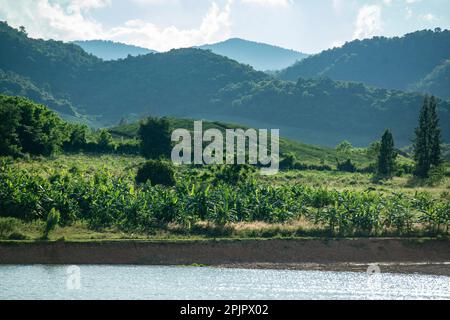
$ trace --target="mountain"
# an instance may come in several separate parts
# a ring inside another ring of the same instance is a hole
[[[300,60],[304,59],[307,55],[300,52],[266,44],[235,38],[218,43],[200,46],[201,49],[210,50],[214,53],[224,56],[237,61],[241,63],[250,65],[257,70],[265,71],[268,70],[281,70],[291,65]]]
[[[309,143],[333,146],[344,139],[349,140],[356,146],[365,146],[378,139],[386,127],[393,129],[398,147],[410,144],[423,98],[420,94],[372,88],[359,83],[334,81],[327,78],[311,80],[300,79],[296,82],[278,80],[264,73],[225,57],[200,49],[182,49],[113,61],[104,61],[85,52],[78,46],[61,42],[30,39],[23,33],[0,23],[0,68],[5,79],[0,82],[0,93],[16,94],[31,97],[69,104],[66,119],[75,116],[108,126],[116,124],[122,119],[133,120],[147,115],[189,118],[238,123],[257,128],[279,128],[283,136]],[[439,106],[444,141],[450,142],[450,102],[441,101]]]
[[[90,40],[86,41],[74,41],[73,43],[81,47],[84,51],[104,60],[113,60],[124,59],[128,57],[128,55],[135,56],[144,55],[157,52],[156,51],[132,45],[125,44],[111,41],[99,40]]]
[[[280,79],[296,81],[299,77],[308,78],[324,76],[336,80],[353,81],[388,89],[407,90],[414,89],[418,83],[428,76],[438,66],[450,58],[450,31],[437,29],[435,31],[425,30],[408,34],[402,37],[387,38],[383,37],[377,37],[370,39],[352,41],[339,48],[335,48],[307,58],[282,71],[278,75]],[[435,91],[430,87],[430,93],[441,94],[440,90]],[[440,85],[450,87],[450,81]]]
[[[222,114],[227,110],[239,119],[227,118],[221,118],[222,121],[244,123],[254,127],[271,128],[280,128],[283,136],[313,144],[333,146],[344,140],[350,140],[355,146],[366,146],[371,142],[379,140],[381,133],[389,127],[393,132],[397,146],[404,146],[410,144],[417,124],[419,112],[423,102],[423,96],[417,93],[407,93],[400,91],[381,89],[366,86],[360,83],[334,81],[328,78],[308,79],[300,78],[296,83],[270,79],[257,82],[245,82],[231,85],[221,90],[215,98],[216,110]],[[439,114],[443,131],[443,137],[445,141],[450,141],[450,103],[446,101],[439,101]]]

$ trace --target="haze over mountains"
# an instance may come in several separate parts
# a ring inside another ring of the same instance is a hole
[[[125,44],[111,41],[99,40],[90,40],[88,41],[74,41],[73,43],[79,46],[88,53],[95,55],[95,56],[104,60],[113,60],[124,59],[129,55],[133,56],[144,55],[157,52],[156,51],[132,45]]]
[[[200,46],[199,48],[203,49],[210,50],[214,53],[224,56],[237,61],[241,63],[250,65],[256,69],[261,71],[274,70],[280,70],[288,67],[297,62],[307,57],[308,55],[300,52],[266,44],[249,41],[237,38],[234,38],[218,43]]]
[[[256,70],[265,71],[267,70],[272,71],[284,69],[303,59],[309,55],[295,51],[261,43],[235,38],[222,42],[200,46],[195,48],[213,51],[212,52],[251,66]],[[125,59],[128,55],[135,56],[156,53],[156,51],[136,46],[109,41],[99,40],[91,40],[89,41],[76,41],[72,42],[83,48],[86,52],[104,60],[112,60]]]
[[[334,81],[326,78],[304,79],[293,81],[283,81],[230,59],[202,49],[183,49],[128,58],[116,61],[104,61],[83,51],[78,45],[60,42],[30,39],[26,34],[0,23],[0,93],[26,96],[38,102],[47,104],[53,109],[66,116],[100,122],[104,126],[116,124],[123,118],[132,120],[146,115],[167,116],[225,121],[263,128],[280,128],[283,136],[309,143],[333,146],[345,139],[359,146],[365,146],[377,139],[387,127],[393,129],[398,147],[411,143],[423,98],[420,94],[367,87],[363,84]],[[440,113],[444,140],[450,142],[450,102],[440,101]],[[431,37],[436,34],[427,32]]]

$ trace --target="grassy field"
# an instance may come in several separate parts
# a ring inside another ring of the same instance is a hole
[[[49,240],[73,240],[78,241],[101,240],[128,240],[137,239],[142,240],[165,239],[256,238],[296,237],[334,237],[326,221],[318,222],[310,214],[322,209],[319,207],[306,210],[309,214],[300,214],[278,221],[231,221],[218,224],[213,221],[194,219],[188,222],[172,221],[159,225],[148,230],[136,230],[125,229],[112,225],[94,227],[83,219],[59,225],[49,236]],[[275,191],[279,188],[294,188],[298,186],[309,187],[313,190],[325,190],[343,192],[352,191],[358,196],[372,195],[389,199],[395,194],[403,193],[410,198],[413,206],[415,195],[424,193],[444,205],[450,203],[450,177],[445,177],[440,183],[433,185],[419,184],[410,176],[397,177],[390,181],[374,182],[372,174],[337,172],[339,171],[302,171],[295,170],[282,172],[274,176],[253,176],[257,184],[269,186]],[[74,155],[61,155],[49,158],[24,159],[15,161],[3,161],[3,166],[16,173],[24,173],[50,181],[70,179],[94,179],[101,172],[107,179],[111,179],[111,184],[92,186],[92,192],[104,192],[104,187],[113,192],[117,188],[117,196],[120,197],[121,187],[115,187],[114,178],[124,182],[125,188],[140,188],[133,185],[137,169],[145,160],[141,157],[109,155],[100,156],[78,154]],[[44,219],[15,220],[11,230],[2,232],[2,222],[5,218],[0,218],[0,238],[22,240],[40,240],[45,223]],[[184,167],[179,167],[176,174],[178,181],[184,181],[193,176],[198,179],[209,170]],[[413,236],[431,236],[425,224],[414,224]],[[387,229],[378,234],[384,236],[399,236],[398,232],[391,229]],[[371,236],[372,232],[357,232],[349,235],[360,236]],[[98,204],[100,208],[107,208],[106,204]],[[331,209],[324,204],[325,211]]]

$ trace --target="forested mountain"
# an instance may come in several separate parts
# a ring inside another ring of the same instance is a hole
[[[220,91],[216,99],[216,104],[248,121],[252,126],[263,125],[271,127],[279,124],[285,136],[316,144],[335,145],[339,142],[346,139],[357,145],[362,146],[379,139],[380,133],[387,128],[392,129],[397,145],[402,146],[410,144],[417,124],[418,114],[423,102],[423,97],[419,94],[368,87],[360,83],[340,82],[325,78],[307,80],[300,78],[297,83],[280,81],[271,79],[258,82],[245,82],[231,85]],[[444,129],[443,136],[445,141],[450,141],[450,103],[441,100],[439,104],[441,123]]]
[[[307,57],[307,54],[266,44],[249,41],[237,38],[233,38],[219,43],[204,45],[198,48],[210,50],[214,53],[224,56],[237,61],[241,63],[250,65],[257,70],[265,71],[268,70],[281,70]]]
[[[114,60],[123,59],[128,57],[128,55],[135,56],[144,55],[157,52],[156,51],[132,45],[125,44],[111,41],[99,40],[90,40],[86,41],[74,41],[73,43],[81,47],[84,51],[104,60]]]
[[[300,77],[308,78],[322,76],[330,77],[330,79],[360,82],[382,88],[405,90],[415,89],[416,85],[446,60],[450,59],[450,31],[437,29],[434,31],[426,30],[408,34],[403,37],[388,38],[382,37],[377,37],[370,39],[352,41],[339,48],[331,49],[303,60],[279,73],[280,79],[296,81]],[[434,87],[428,87],[433,94],[441,94],[440,90],[433,91]],[[450,86],[450,82],[441,85]]]
[[[398,146],[409,145],[413,136],[423,97],[418,94],[406,94],[402,92],[370,88],[358,83],[335,82],[329,79],[303,80],[292,82],[277,80],[248,66],[201,49],[182,49],[113,61],[103,61],[85,52],[78,46],[60,42],[29,39],[26,35],[1,23],[0,28],[0,81],[0,92],[30,97],[68,115],[83,115],[100,122],[105,126],[116,124],[123,118],[131,120],[147,115],[216,120],[263,128],[280,128],[283,136],[310,143],[334,146],[343,139],[349,140],[356,145],[364,146],[377,139],[386,128],[392,128]],[[450,108],[448,103],[440,102],[440,110],[444,141],[450,142]]]

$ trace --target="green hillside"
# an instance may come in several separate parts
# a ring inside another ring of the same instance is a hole
[[[399,147],[410,145],[423,97],[419,95],[368,87],[359,83],[336,82],[329,79],[306,80],[302,79],[296,82],[277,80],[265,73],[256,71],[251,67],[202,49],[182,49],[113,61],[103,61],[85,52],[78,46],[55,41],[31,40],[26,34],[0,23],[0,67],[3,71],[4,80],[0,81],[0,93],[21,95],[49,105],[53,109],[63,114],[64,118],[105,127],[114,125],[123,119],[133,121],[148,115],[203,119],[231,123],[241,123],[251,127],[268,128],[279,128],[283,136],[310,144],[334,146],[343,140],[348,140],[357,146],[366,146],[378,138],[387,127],[393,130],[396,142]],[[450,106],[448,102],[440,101],[440,113],[444,140],[450,143]],[[425,33],[424,37],[433,37],[442,33]]]
[[[305,78],[324,76],[337,80],[354,81],[383,88],[403,90],[413,89],[414,85],[423,79],[445,60],[450,59],[450,31],[437,29],[435,31],[427,30],[419,31],[400,37],[389,38],[383,37],[375,37],[371,39],[357,40],[347,43],[341,47],[328,50],[303,60],[279,73],[280,79],[296,81],[300,76]],[[442,92],[433,90],[429,92],[438,95]],[[450,87],[450,83],[446,82],[445,86]]]
[[[342,161],[342,157],[338,154],[334,148],[325,147],[305,144],[300,142],[280,137],[280,151],[282,156],[291,153],[295,155],[298,161],[307,164],[320,164],[320,163],[334,167],[336,164],[336,159],[340,158]],[[108,129],[113,136],[117,139],[124,139],[137,138],[139,127],[139,122],[134,122],[136,123],[118,126]],[[227,129],[236,129],[240,128],[244,129],[248,129],[248,127],[236,124],[230,124],[216,121],[216,122],[203,121],[203,130],[214,129],[218,129],[223,132]],[[351,160],[362,168],[368,166],[371,162],[364,149],[354,149],[350,156]],[[183,128],[193,132],[194,128],[194,120],[188,119],[168,118],[170,124],[171,130]]]

